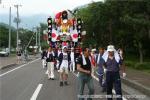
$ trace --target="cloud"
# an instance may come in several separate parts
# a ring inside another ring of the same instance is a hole
[[[57,12],[60,11],[67,9],[72,9],[78,6],[86,4],[90,2],[92,2],[92,0],[7,0],[2,0],[2,4],[5,5],[9,5],[20,4],[23,6],[19,8],[19,11],[21,15],[30,15],[42,13],[47,14],[52,14]],[[2,11],[0,13],[4,13],[6,12],[6,8],[5,7],[5,11]],[[94,1],[102,1],[100,0],[93,0]],[[13,12],[17,11],[13,9],[12,12]],[[4,10],[4,8],[2,9]]]

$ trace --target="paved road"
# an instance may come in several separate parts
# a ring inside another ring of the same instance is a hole
[[[41,61],[39,59],[31,62],[30,63],[19,66],[13,69],[8,70],[4,72],[5,71],[0,72],[0,100],[77,100],[77,77],[75,74],[71,73],[69,75],[69,86],[59,87],[59,76],[57,72],[55,72],[56,76],[56,78],[54,81],[50,80],[48,80],[46,75],[45,74],[45,70],[43,70],[41,65]],[[105,95],[101,93],[101,89],[99,86],[98,81],[94,80],[95,94],[100,95]],[[87,86],[85,89],[85,94],[89,93],[88,92]],[[100,100],[100,99],[92,99],[95,100]],[[101,100],[104,100],[102,98]],[[34,99],[31,99],[32,98]]]

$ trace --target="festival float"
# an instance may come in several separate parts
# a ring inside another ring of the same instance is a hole
[[[67,46],[69,48],[75,48],[80,46],[82,41],[83,35],[85,35],[85,31],[82,31],[83,20],[82,22],[81,18],[77,18],[71,14],[69,11],[65,10],[66,11],[58,12],[55,16],[55,18],[48,17],[50,18],[47,19],[48,27],[48,39],[47,39],[49,46],[53,47],[54,48],[62,48],[63,46]],[[69,15],[70,14],[70,17]]]

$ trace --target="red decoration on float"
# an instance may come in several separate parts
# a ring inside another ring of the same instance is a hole
[[[73,34],[73,38],[77,38],[78,36],[78,34]]]
[[[52,38],[55,38],[56,36],[56,34],[54,33],[52,33]]]

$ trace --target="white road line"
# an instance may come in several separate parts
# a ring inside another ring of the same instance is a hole
[[[31,98],[29,99],[32,100],[36,100],[37,97],[43,85],[44,84],[39,84],[33,94]]]
[[[99,80],[96,76],[92,75],[92,76],[95,80],[99,81]],[[112,90],[113,94],[116,94],[114,89]],[[78,75],[74,73],[73,73],[77,78],[78,76]],[[122,96],[123,100],[127,100],[124,96],[123,98]]]
[[[1,77],[9,73],[21,68],[27,65],[36,61],[40,59],[40,58],[37,59],[32,61],[26,64],[25,64],[13,69],[2,74],[0,76]]]

